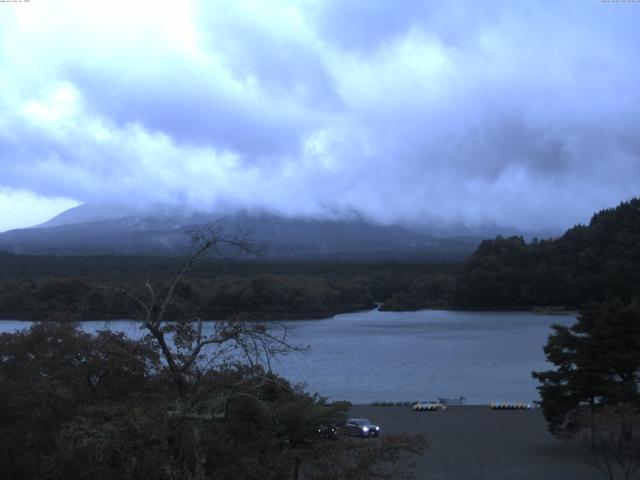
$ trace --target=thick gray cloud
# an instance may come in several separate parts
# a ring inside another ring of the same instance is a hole
[[[0,209],[9,209],[16,198],[29,199],[34,220],[50,197],[62,208],[76,201],[121,201],[180,204],[196,208],[265,208],[291,215],[333,216],[359,214],[381,222],[406,222],[422,224],[506,225],[522,229],[563,228],[588,219],[591,212],[637,195],[640,182],[640,54],[640,4],[573,1],[509,2],[362,2],[358,0],[228,2],[106,2],[71,2],[8,4],[0,12]],[[18,225],[5,220],[0,229]]]

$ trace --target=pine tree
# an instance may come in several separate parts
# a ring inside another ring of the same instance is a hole
[[[571,435],[579,425],[580,414],[585,410],[595,411],[604,406],[622,404],[640,404],[640,394],[638,390],[640,379],[640,304],[637,300],[625,305],[618,301],[588,305],[581,312],[576,323],[570,327],[555,325],[544,350],[548,361],[555,365],[557,369],[541,372],[533,372],[533,377],[542,382],[538,389],[541,395],[543,412],[551,432],[559,436]]]

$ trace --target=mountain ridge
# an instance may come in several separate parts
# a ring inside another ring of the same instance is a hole
[[[225,232],[243,231],[251,234],[257,243],[269,245],[268,258],[418,258],[456,260],[470,254],[480,241],[481,237],[460,237],[440,238],[412,231],[402,226],[376,224],[357,217],[353,219],[318,219],[285,217],[266,212],[223,212],[216,214],[154,206],[146,209],[134,206],[102,205],[94,206],[85,204],[65,211],[48,221],[35,227],[0,233],[0,249],[19,254],[55,254],[59,255],[122,254],[177,255],[187,252],[189,247],[187,231],[192,225],[213,224]]]

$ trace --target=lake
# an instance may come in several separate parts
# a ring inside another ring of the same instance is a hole
[[[375,401],[410,401],[463,396],[473,405],[493,401],[532,401],[538,399],[537,384],[531,377],[531,370],[549,369],[542,348],[548,337],[551,323],[569,325],[575,322],[575,316],[536,315],[529,312],[470,312],[425,310],[413,312],[382,312],[374,310],[338,315],[330,319],[287,321],[295,343],[310,346],[307,352],[290,354],[274,361],[273,369],[293,382],[305,382],[309,392],[317,392],[332,399],[345,399],[357,404]],[[133,321],[119,320],[108,322],[83,322],[82,327],[88,332],[107,327],[135,337],[140,335],[139,327]],[[0,333],[28,327],[28,322],[0,320]]]

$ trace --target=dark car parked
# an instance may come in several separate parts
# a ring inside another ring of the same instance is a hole
[[[346,427],[348,435],[358,436],[363,437],[377,437],[380,432],[380,427],[376,425],[371,423],[368,419],[361,418],[359,419],[349,419],[347,422]]]
[[[320,425],[318,428],[318,437],[323,438],[333,438],[336,436],[337,430],[335,426],[329,425]]]

